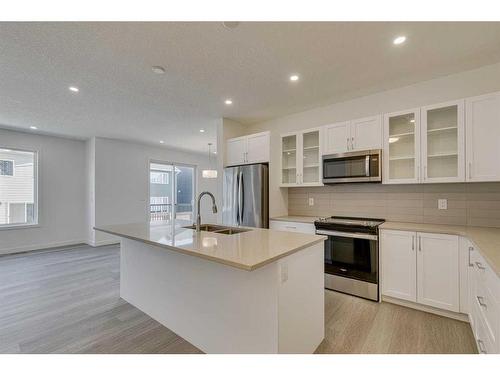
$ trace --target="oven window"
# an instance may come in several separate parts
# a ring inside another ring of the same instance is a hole
[[[361,177],[366,176],[366,156],[360,156],[358,157],[354,157],[334,159],[326,159],[323,164],[324,168],[323,174],[325,178],[334,178],[357,177]]]
[[[377,268],[378,270],[377,241],[333,236],[329,236],[325,244],[325,272],[328,273],[370,282],[377,283],[378,279]]]

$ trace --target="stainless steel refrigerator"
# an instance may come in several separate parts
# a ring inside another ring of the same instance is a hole
[[[234,226],[244,226],[265,228],[269,228],[268,189],[268,166],[264,164],[255,164],[243,166],[229,167],[224,169],[223,184],[223,208],[222,215],[224,224]]]

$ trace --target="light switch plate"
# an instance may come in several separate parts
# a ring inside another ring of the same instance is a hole
[[[447,199],[438,199],[438,209],[443,210],[447,210]]]
[[[309,206],[314,206],[314,198],[309,198],[308,201]]]

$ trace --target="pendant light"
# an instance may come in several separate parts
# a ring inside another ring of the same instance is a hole
[[[210,169],[211,167],[211,149],[212,143],[208,143],[208,149],[209,163],[208,167],[209,169],[206,169],[202,170],[202,177],[205,178],[210,179],[217,178],[217,170],[213,169]]]

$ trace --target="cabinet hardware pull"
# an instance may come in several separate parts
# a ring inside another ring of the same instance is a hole
[[[475,249],[471,246],[467,249],[469,250],[468,253],[468,265],[469,267],[473,267],[473,263],[471,263],[471,252]]]
[[[485,270],[485,267],[479,262],[475,262],[478,268],[482,270]]]
[[[478,339],[477,342],[478,342],[478,346],[480,351],[480,353],[487,354],[487,352],[484,348],[484,344],[482,340]]]
[[[472,173],[471,169],[472,171],[472,165],[470,161],[469,164],[469,172],[468,170],[469,174],[469,179],[472,179]]]
[[[421,244],[421,237],[420,236],[418,237],[419,243],[419,251],[421,252],[422,251]]]
[[[415,249],[415,236],[412,236],[412,251],[416,250]]]
[[[347,144],[347,150],[350,150],[349,143],[349,139],[351,138],[347,137],[347,142],[346,140]]]
[[[427,174],[427,167],[425,164],[424,168],[423,179],[426,180]]]
[[[478,302],[480,306],[487,307],[487,305],[488,304],[484,303],[484,297],[480,296],[476,296]]]
[[[351,137],[351,150],[355,149],[354,148],[354,137]]]

